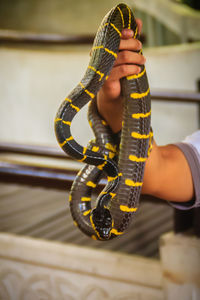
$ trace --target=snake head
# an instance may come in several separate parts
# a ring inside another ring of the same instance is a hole
[[[107,208],[101,208],[99,209],[95,208],[92,212],[91,217],[91,221],[92,225],[100,240],[106,240],[110,239],[111,232],[112,226],[112,218],[110,212]]]

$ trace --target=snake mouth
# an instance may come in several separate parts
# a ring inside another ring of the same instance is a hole
[[[94,229],[100,240],[106,240],[110,239],[112,226],[112,217],[109,210],[106,208],[94,208],[91,215]]]

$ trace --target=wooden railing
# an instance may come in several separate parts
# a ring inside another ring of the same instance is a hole
[[[192,103],[197,105],[198,115],[198,125],[200,129],[200,93],[186,92],[167,91],[152,91],[151,94],[151,99],[154,101],[167,101],[172,102],[185,103],[192,104]]]
[[[57,34],[39,33],[27,32],[21,31],[0,29],[0,43],[29,44],[50,45],[83,45],[87,44],[89,45],[93,43],[95,35],[94,34],[78,35],[69,35]],[[146,37],[142,34],[140,38],[141,41],[144,42]]]
[[[23,155],[26,155],[30,157],[37,156],[55,159],[71,160],[72,159],[56,148],[52,148],[37,146],[31,146],[8,143],[0,143],[0,154],[16,154],[20,155],[19,160],[4,160],[0,158],[0,181],[14,183],[36,186],[46,187],[50,187],[61,190],[69,189],[76,176],[77,170],[73,169],[66,169],[55,167],[50,167],[46,165],[34,164],[28,162],[24,163]],[[102,186],[102,181],[100,185]]]
[[[195,103],[199,105],[200,105],[200,93],[189,92],[185,92],[167,91],[151,91],[151,99],[157,101],[168,101],[184,103],[186,102],[189,103]]]
[[[37,44],[46,45],[50,44],[61,45],[68,45],[87,44],[92,44],[92,43],[94,39],[94,35],[62,35],[58,34],[36,33],[11,30],[0,30],[0,43],[18,43]]]
[[[72,159],[60,149],[51,147],[39,146],[31,146],[23,144],[8,143],[2,142],[0,144],[0,182],[5,182],[14,183],[33,186],[48,187],[60,190],[69,190],[78,172],[77,168],[63,168],[40,165],[39,162],[37,165],[32,163],[24,162],[23,155],[31,157],[35,156],[54,159],[54,161],[62,159],[64,161],[72,161]],[[105,178],[102,178],[99,183],[96,192],[98,193],[102,190],[107,182]],[[8,155],[19,155],[18,160],[10,159],[1,159],[1,155]],[[150,196],[145,196],[144,199],[151,202],[163,202],[163,200],[154,198]]]

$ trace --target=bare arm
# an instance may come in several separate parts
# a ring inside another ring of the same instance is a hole
[[[160,147],[154,142],[153,148],[145,166],[144,181],[142,191],[142,193],[152,195],[170,201],[185,202],[192,199],[194,191],[192,178],[189,166],[182,152],[175,145],[168,145]],[[141,68],[137,65],[141,65],[145,63],[145,59],[143,55],[131,51],[141,50],[142,44],[137,40],[132,39],[133,34],[131,30],[124,30],[120,45],[120,51],[114,66],[109,77],[100,91],[97,96],[97,103],[99,112],[109,125],[114,133],[119,131],[121,129],[123,105],[123,99],[121,95],[120,78],[130,75],[139,73]],[[137,20],[139,26],[139,30],[141,30],[142,24],[140,20]]]
[[[186,202],[192,199],[194,191],[193,186],[193,182],[191,174],[190,168],[185,157],[180,149],[174,145],[158,146],[154,143],[151,153],[146,163],[144,175],[144,181],[142,191],[143,194],[150,194],[156,197],[166,200],[171,201],[182,202]]]

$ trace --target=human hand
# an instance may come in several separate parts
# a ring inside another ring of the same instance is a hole
[[[143,65],[145,62],[145,58],[142,54],[135,52],[141,50],[142,46],[140,41],[132,38],[134,33],[129,29],[125,29],[122,31],[122,35],[119,48],[120,52],[119,52],[116,60],[112,70],[108,78],[99,92],[97,96],[97,104],[98,110],[101,115],[107,122],[113,131],[114,132],[118,132],[121,128],[122,118],[123,104],[123,100],[121,96],[121,90],[120,79],[127,76],[140,73],[140,67],[137,65]],[[142,27],[142,22],[139,18],[136,20],[140,34]]]

